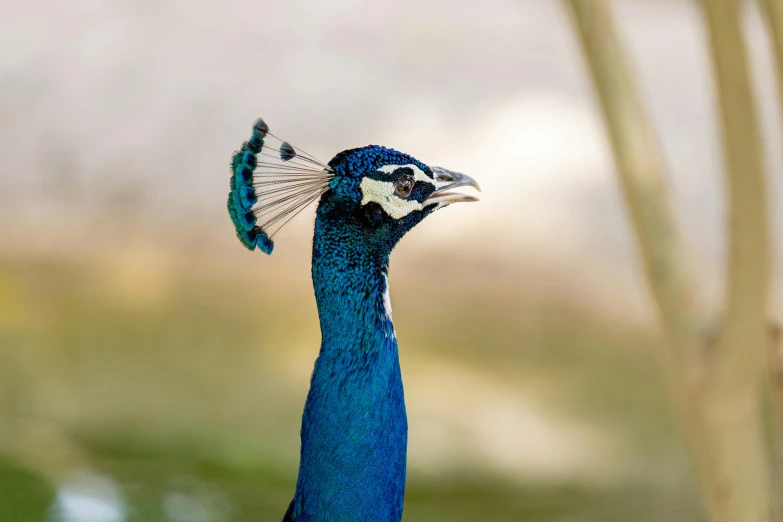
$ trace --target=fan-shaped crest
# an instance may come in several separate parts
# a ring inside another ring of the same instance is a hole
[[[251,138],[233,155],[231,164],[232,174],[227,207],[240,241],[250,250],[257,248],[270,255],[274,246],[272,238],[280,229],[306,206],[317,199],[329,189],[329,182],[335,174],[329,167],[301,149],[296,148],[272,134],[264,120],[259,118],[254,124]]]

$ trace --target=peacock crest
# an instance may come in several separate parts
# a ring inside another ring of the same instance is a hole
[[[334,176],[332,169],[309,154],[272,134],[264,120],[260,118],[253,125],[251,137],[233,154],[231,165],[230,191],[227,204],[228,211],[236,230],[237,236],[244,246],[250,250],[258,249],[267,254],[271,254],[274,247],[273,237],[280,229],[309,204],[316,200],[329,189],[329,182]]]

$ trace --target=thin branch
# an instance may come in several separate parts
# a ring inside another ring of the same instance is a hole
[[[742,32],[741,2],[737,0],[701,0],[707,24],[722,123],[722,136],[726,167],[726,180],[729,203],[729,258],[727,280],[727,314],[723,322],[721,341],[718,346],[721,373],[713,378],[738,383],[737,374],[742,373],[743,381],[758,376],[765,353],[767,296],[769,284],[769,239],[765,171],[760,130],[748,72],[746,47]]]
[[[761,138],[747,63],[747,53],[742,27],[741,0],[702,0],[701,4],[707,26],[721,117],[729,216],[727,292],[727,306],[705,392],[704,416],[707,430],[722,433],[722,441],[710,440],[712,452],[717,453],[716,468],[725,494],[720,505],[727,520],[771,520],[773,513],[771,478],[779,473],[769,468],[772,460],[759,440],[765,440],[766,427],[762,420],[760,393],[768,376],[765,371],[767,347],[766,314],[769,280],[769,247],[765,173]],[[737,474],[741,470],[740,480],[728,478]]]
[[[779,0],[760,0],[759,3],[771,37],[771,46],[776,65],[779,102],[781,105],[781,111],[783,111],[783,1]]]

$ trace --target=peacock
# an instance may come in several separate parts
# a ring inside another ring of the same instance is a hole
[[[246,248],[271,254],[274,248],[273,235],[306,206],[318,199],[312,250],[312,277],[322,336],[302,417],[300,463],[294,496],[284,516],[284,522],[401,521],[406,475],[407,422],[402,379],[388,286],[389,256],[401,238],[431,213],[452,203],[478,201],[474,196],[451,192],[453,188],[470,186],[480,190],[477,182],[465,174],[427,165],[406,154],[374,144],[341,152],[326,164],[271,133],[263,118],[255,121],[250,139],[233,155],[231,185],[227,206],[239,239]]]

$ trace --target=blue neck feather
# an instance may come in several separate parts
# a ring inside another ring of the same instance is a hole
[[[296,492],[285,519],[300,521],[401,521],[406,470],[407,423],[397,345],[393,327],[384,305],[389,254],[393,245],[368,242],[360,224],[350,216],[342,216],[340,207],[322,199],[316,217],[312,273],[322,332],[322,344],[317,358],[303,415],[301,433],[301,457]]]

